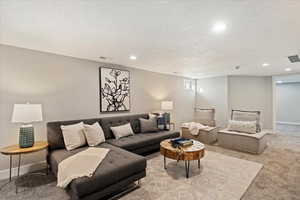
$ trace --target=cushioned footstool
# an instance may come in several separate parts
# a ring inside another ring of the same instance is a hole
[[[226,148],[242,151],[251,153],[255,154],[259,154],[263,152],[267,145],[267,141],[266,134],[267,136],[267,131],[262,131],[258,133],[254,134],[242,133],[233,131],[229,131],[226,129],[224,129],[219,131],[217,136],[218,142],[219,145]]]

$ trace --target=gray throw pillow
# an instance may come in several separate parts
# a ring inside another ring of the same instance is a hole
[[[134,133],[131,127],[130,123],[127,123],[127,124],[119,126],[111,127],[111,129],[116,139],[119,139],[123,137],[134,135]]]
[[[146,119],[140,118],[139,121],[140,119],[141,131],[142,133],[149,132],[157,132],[158,130],[157,119],[156,117],[152,117],[154,118]]]

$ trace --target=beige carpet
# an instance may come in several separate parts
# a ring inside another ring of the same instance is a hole
[[[268,135],[268,148],[260,155],[254,155],[226,149],[222,148],[217,145],[207,145],[208,152],[214,152],[244,160],[247,160],[263,164],[262,168],[242,198],[242,200],[300,200],[300,137],[296,137],[277,135]],[[15,194],[15,187],[13,182],[7,185],[7,180],[0,180],[0,200],[68,200],[69,196],[61,189],[56,187],[56,181],[54,176],[50,174],[47,176],[27,176],[21,181],[20,188],[20,193]],[[166,182],[159,183],[160,176],[156,176],[157,178],[153,179],[154,175],[163,173],[162,160],[157,159],[157,163],[160,165],[157,171],[152,172],[151,164],[148,165],[149,170],[146,178],[142,183],[142,188],[136,191],[132,192],[126,196],[122,197],[123,200],[129,199],[133,200],[138,199],[140,200],[151,199],[167,198],[168,197],[165,193],[170,194],[171,190],[164,192],[162,188],[169,188],[169,184]],[[194,193],[189,194],[182,189],[180,193],[175,189],[178,195],[176,199],[197,199]],[[177,186],[180,188],[188,186],[184,181],[179,181]],[[184,168],[181,164],[180,176],[183,180],[184,172]],[[195,168],[193,173],[197,173],[197,164],[195,163],[190,166]],[[193,192],[201,191],[205,189],[203,185]],[[160,180],[167,180],[166,175],[170,176],[166,173]],[[172,168],[169,166],[168,173],[172,173]],[[222,167],[223,163],[219,162],[216,164]],[[168,165],[173,165],[170,160]],[[150,191],[153,191],[159,194],[154,194]],[[205,165],[204,160],[201,165]],[[149,177],[149,182],[145,182]],[[175,194],[173,192],[170,197]],[[153,162],[150,159],[149,163]],[[193,179],[192,177],[189,181]]]
[[[123,200],[151,200],[175,200],[179,199],[200,200],[239,200],[243,195],[262,167],[264,165],[254,162],[240,159],[208,151],[201,161],[201,167],[199,170],[196,162],[191,162],[190,169],[190,179],[185,179],[185,173],[184,162],[177,162],[168,158],[167,163],[167,170],[164,170],[163,165],[163,157],[158,153],[152,155],[148,157],[147,177],[142,180],[142,187],[121,198]]]

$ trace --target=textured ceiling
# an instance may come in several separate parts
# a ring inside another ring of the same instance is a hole
[[[105,61],[158,72],[167,73],[191,77],[200,77],[237,74],[244,75],[273,75],[300,72],[300,63],[290,64],[286,56],[300,54],[300,0],[168,0],[153,1],[147,0],[90,0],[86,1],[70,0],[0,0],[0,15],[1,19],[0,30],[0,43],[26,48],[92,60],[102,61],[99,56],[109,57]],[[211,31],[213,24],[219,21],[225,22],[228,28],[225,32],[217,34]],[[129,60],[130,55],[137,55],[137,60]],[[270,63],[269,67],[261,67],[264,62]],[[286,67],[292,68],[291,72],[284,71]],[[237,65],[241,66],[239,70],[234,69]]]

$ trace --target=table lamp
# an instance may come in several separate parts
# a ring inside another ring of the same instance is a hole
[[[42,108],[41,104],[32,104],[26,103],[28,104],[14,104],[13,112],[12,117],[12,122],[15,123],[22,123],[22,126],[20,127],[19,134],[19,146],[22,148],[32,147],[34,144],[34,128],[32,124],[30,123],[35,122],[43,121],[42,120]]]
[[[164,111],[169,111],[173,110],[173,102],[171,101],[162,101],[161,104],[161,110]],[[163,116],[165,123],[165,129],[169,130],[169,126],[168,128],[167,125],[170,125],[170,112],[165,112],[164,114],[163,112]]]

